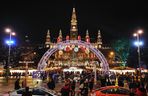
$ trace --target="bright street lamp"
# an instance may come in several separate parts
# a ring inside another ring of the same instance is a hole
[[[8,56],[8,60],[6,64],[6,76],[7,80],[8,78],[9,72],[8,74],[9,70],[10,59],[11,51],[11,45],[14,44],[14,40],[13,42],[11,37],[14,35],[16,35],[14,31],[13,33],[10,28],[6,28],[5,31],[7,33],[9,33],[9,40],[6,41],[6,42],[9,47]]]
[[[141,61],[140,54],[140,47],[142,44],[142,42],[140,42],[140,36],[143,32],[143,30],[138,30],[137,32],[132,35],[135,37],[136,37],[136,43],[135,44],[137,45],[138,49],[137,50],[138,54],[138,58],[139,70],[141,74],[141,63],[140,59]]]
[[[136,40],[134,43],[135,46],[143,46],[144,43],[141,41],[137,42]]]

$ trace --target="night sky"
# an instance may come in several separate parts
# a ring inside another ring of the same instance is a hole
[[[99,2],[100,0],[65,0],[53,0],[41,1],[21,0],[16,0],[9,1],[9,0],[4,2],[0,1],[0,39],[2,44],[4,40],[8,35],[4,32],[4,28],[8,26],[12,28],[17,34],[16,38],[18,44],[22,43],[24,39],[25,35],[28,35],[32,43],[44,43],[47,30],[48,29],[50,29],[52,40],[53,41],[55,41],[55,39],[58,35],[60,29],[61,29],[63,33],[63,37],[64,37],[70,33],[70,22],[72,10],[73,6],[74,8],[75,6],[77,15],[78,25],[79,35],[80,33],[83,39],[87,28],[88,29],[92,40],[94,42],[99,28],[101,31],[102,36],[103,40],[103,43],[108,44],[112,41],[124,37],[128,38],[132,40],[133,39],[132,34],[137,30],[140,28],[144,29],[144,33],[141,38],[143,39],[145,43],[145,47],[147,46],[146,44],[148,35],[147,30],[148,32],[148,3],[144,2],[140,0],[134,1],[136,0],[131,0],[134,2],[125,2],[125,0],[118,0],[118,2],[113,2],[113,0],[107,1],[102,0],[102,2]]]

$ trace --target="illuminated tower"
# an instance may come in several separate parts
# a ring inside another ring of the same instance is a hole
[[[47,31],[45,46],[46,48],[50,47],[51,42],[50,39],[50,30]]]
[[[86,34],[85,39],[86,42],[90,42],[90,39],[88,30],[86,30]]]
[[[62,37],[62,32],[60,28],[58,39],[57,37],[57,42],[61,42],[63,38]]]
[[[73,10],[71,19],[71,23],[70,36],[71,41],[72,40],[76,40],[78,36],[78,32],[77,23],[76,12],[74,7]]]
[[[98,35],[97,40],[98,48],[101,48],[102,46],[102,42],[101,33],[99,29],[98,31]]]

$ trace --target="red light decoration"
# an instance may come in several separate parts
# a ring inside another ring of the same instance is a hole
[[[92,53],[90,54],[90,58],[94,59],[92,58],[94,58],[94,54]]]
[[[78,39],[79,40],[81,40],[81,36],[79,34]]]
[[[86,39],[86,42],[90,42],[90,38],[88,36]]]
[[[83,54],[83,57],[86,58],[86,54]]]
[[[69,40],[69,36],[67,34],[66,39],[67,40]]]
[[[61,40],[59,36],[57,39],[57,42],[60,42]]]
[[[81,46],[80,48],[84,53],[86,49],[85,46]]]
[[[70,51],[70,47],[67,46],[66,49],[67,53],[68,52]]]

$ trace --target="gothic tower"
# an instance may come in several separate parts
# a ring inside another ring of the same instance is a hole
[[[71,23],[70,36],[71,41],[72,40],[76,40],[78,36],[78,32],[77,23],[76,12],[74,7],[73,10],[71,19]]]
[[[58,39],[57,37],[57,42],[61,42],[63,38],[62,36],[62,32],[60,28]]]
[[[99,29],[98,32],[97,43],[100,49],[102,46],[102,42],[101,33]]]
[[[59,35],[59,36],[62,42],[63,37],[62,36],[62,30],[60,28]]]
[[[90,39],[88,30],[86,30],[86,32],[85,41],[90,43]]]
[[[50,39],[50,31],[48,30],[47,32],[45,45],[46,48],[50,47],[51,42]]]

